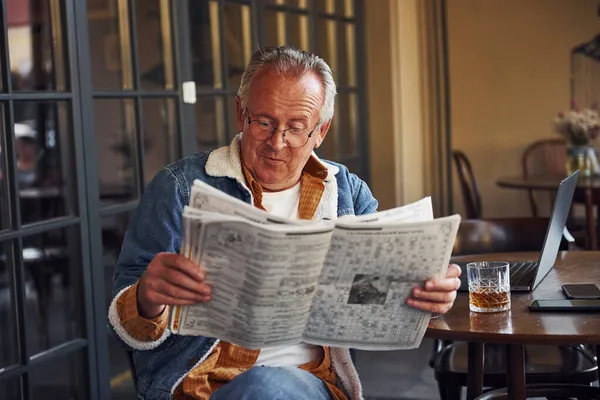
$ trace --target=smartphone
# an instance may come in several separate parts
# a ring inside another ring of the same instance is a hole
[[[573,300],[559,299],[557,300],[534,300],[529,306],[529,311],[562,311],[571,312],[578,311],[593,312],[591,311],[600,312],[600,300]]]
[[[597,284],[562,284],[562,289],[567,298],[572,299],[600,299],[600,289]]]

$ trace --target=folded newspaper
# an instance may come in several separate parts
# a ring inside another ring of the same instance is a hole
[[[193,186],[189,204],[183,212],[183,236],[181,253],[205,269],[206,280],[213,288],[210,302],[171,308],[170,329],[179,335],[199,335],[217,338],[250,349],[304,343],[370,350],[411,349],[420,345],[430,318],[430,313],[407,306],[406,301],[415,286],[421,285],[427,280],[445,276],[460,221],[460,215],[434,219],[430,197],[408,205],[368,215],[329,221],[305,221],[280,218],[267,213],[197,180]]]

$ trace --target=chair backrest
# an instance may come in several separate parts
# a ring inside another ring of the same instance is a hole
[[[514,252],[541,251],[549,222],[549,218],[540,218],[526,217],[524,218],[504,218],[483,220],[479,219],[468,219],[461,221],[455,242],[453,256],[506,252]],[[560,249],[563,250],[568,249],[568,242],[562,239]]]
[[[556,138],[535,141],[528,145],[522,154],[521,161],[522,175],[526,178],[533,175],[540,174],[551,174],[564,175],[566,172],[566,142],[562,139]],[[535,217],[539,215],[539,206],[533,190],[529,190],[528,193],[532,215]]]
[[[581,400],[600,400],[600,388],[595,386],[590,386],[575,384],[531,384],[526,386],[526,394],[527,398],[563,398]],[[500,400],[509,399],[507,390],[505,387],[500,389],[492,390],[476,398],[475,400]]]
[[[456,166],[463,198],[465,206],[466,218],[481,218],[482,214],[482,206],[481,199],[477,183],[469,160],[465,153],[459,150],[454,150],[452,153],[452,157]]]

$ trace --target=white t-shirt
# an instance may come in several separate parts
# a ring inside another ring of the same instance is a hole
[[[263,190],[262,204],[268,213],[281,217],[294,219],[298,219],[298,211],[300,195],[300,182],[293,187],[289,189],[277,192],[264,192]]]
[[[323,358],[323,350],[321,346],[310,345],[305,343],[300,343],[296,345],[280,346],[261,349],[255,365],[274,366],[286,366],[297,367],[303,364]],[[287,218],[297,219],[300,195],[300,182],[297,185],[289,189],[278,192],[263,192],[262,205],[268,212],[274,215]]]

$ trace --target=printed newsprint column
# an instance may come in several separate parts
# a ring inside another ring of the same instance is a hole
[[[430,318],[430,313],[414,309],[406,305],[406,299],[410,296],[412,288],[423,283],[428,279],[444,277],[447,268],[461,217],[456,215],[431,221],[378,228],[363,226],[363,228],[337,226],[332,239],[331,247],[326,259],[303,339],[308,343],[373,350],[410,349],[420,345]]]
[[[228,221],[224,222],[203,222],[199,224],[200,232],[198,243],[201,252],[196,262],[205,268],[207,281],[212,285],[212,301],[181,308],[179,333],[185,335],[199,335],[218,338],[252,349],[299,342],[307,320],[310,306],[330,243],[333,225],[322,225],[316,229],[314,225],[305,228],[273,225],[262,225]]]

